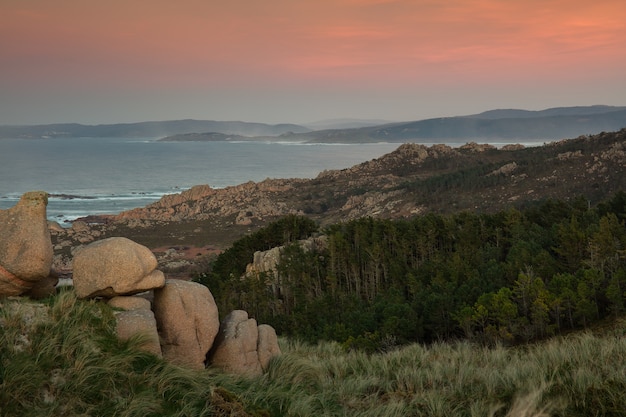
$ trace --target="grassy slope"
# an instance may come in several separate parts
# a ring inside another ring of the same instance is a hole
[[[258,379],[242,379],[209,371],[195,371],[179,368],[137,350],[140,339],[120,343],[114,336],[114,320],[111,309],[103,303],[79,301],[71,291],[62,293],[43,305],[20,299],[0,299],[0,416],[92,415],[109,416],[264,415],[327,416],[536,416],[547,415],[580,416],[595,415],[618,416],[626,409],[626,369],[623,365],[626,349],[624,321],[619,321],[598,335],[581,333],[522,348],[482,348],[465,343],[425,346],[415,345],[376,355],[343,351],[337,344],[325,343],[315,347],[281,339],[283,355],[273,360],[268,373]]]

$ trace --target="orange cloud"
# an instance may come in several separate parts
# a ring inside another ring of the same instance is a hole
[[[579,0],[532,0],[521,2],[494,0],[453,0],[446,2],[431,0],[319,0],[315,2],[296,2],[288,0],[209,2],[199,0],[135,2],[120,1],[98,2],[32,0],[28,2],[6,2],[0,5],[0,44],[8,63],[2,71],[14,77],[37,74],[44,83],[46,77],[69,73],[88,82],[91,77],[136,83],[239,84],[264,79],[268,82],[331,82],[335,80],[368,84],[398,84],[427,79],[442,80],[462,74],[508,74],[512,76],[551,71],[553,75],[571,66],[608,65],[626,70],[626,7],[622,0],[585,1]]]

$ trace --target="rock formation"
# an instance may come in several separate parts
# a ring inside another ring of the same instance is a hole
[[[72,253],[73,285],[78,298],[103,297],[114,310],[117,335],[121,340],[139,337],[141,349],[177,364],[201,369],[206,366],[207,356],[213,346],[220,327],[217,306],[209,289],[201,284],[178,280],[165,280],[163,272],[157,269],[157,258],[148,248],[124,237],[111,237],[82,246]],[[63,234],[65,230],[46,221],[47,194],[43,192],[26,193],[14,208],[0,212],[0,296],[25,294],[37,299],[55,294],[58,281],[57,273],[51,273],[53,250],[49,227],[59,234]],[[228,342],[221,347],[216,357],[225,370],[256,376],[266,369],[271,358],[280,352],[275,331],[270,325],[257,326],[255,319],[249,319],[246,312],[240,311],[228,317],[243,316],[242,322],[234,323],[236,338],[227,337]],[[86,237],[81,243],[91,242],[98,234],[89,233],[89,226],[76,221],[71,233]],[[147,298],[130,295],[153,290],[153,305]],[[201,194],[208,190],[201,188],[196,191]],[[220,362],[219,358],[227,358],[229,362]],[[234,350],[228,344],[234,340]],[[232,327],[227,320],[227,330]]]
[[[165,286],[154,291],[153,307],[161,340],[162,349],[164,358],[174,363],[197,368],[204,368],[207,354],[211,348],[219,328],[219,319],[217,306],[209,289],[198,283],[176,280],[167,280]]]
[[[219,334],[215,342],[210,358],[210,364],[230,373],[253,376],[261,374],[262,368],[259,360],[257,348],[258,338],[258,328],[256,320],[249,318],[247,312],[240,310],[235,310],[225,317],[221,324]]]
[[[280,261],[281,254],[284,250],[285,246],[280,246],[264,251],[258,251],[253,254],[253,262],[246,266],[246,276],[253,276],[258,278],[262,274],[264,274],[265,279],[269,279],[272,293],[273,292],[276,297],[279,293],[286,294],[290,292],[290,290],[280,285],[280,281],[276,275],[277,268]],[[328,246],[328,237],[322,236],[299,240],[297,243],[304,252],[321,252]]]
[[[117,296],[108,300],[108,304],[112,307],[124,310],[151,310],[151,304],[148,299],[136,296]]]
[[[114,237],[92,243],[79,250],[75,255],[73,261],[73,280],[77,295],[81,298],[90,298],[99,296],[112,297],[119,295],[130,295],[164,286],[165,280],[164,274],[157,269],[157,259],[149,249],[126,238]]]
[[[154,314],[150,307],[150,301],[139,297],[116,297],[108,301],[110,306],[118,308],[122,308],[125,311],[115,311],[116,325],[117,336],[122,340],[126,340],[132,337],[141,337],[143,341],[142,349],[157,356],[162,357],[162,353],[157,326]]]
[[[210,354],[209,359],[210,365],[217,367],[226,372],[248,376],[258,376],[266,369],[272,357],[280,354],[276,334],[273,328],[267,325],[257,326],[256,320],[248,317],[247,311],[235,310],[225,317],[220,326],[220,330]]]
[[[289,180],[268,180],[259,183],[249,182],[243,184],[222,189],[212,189],[208,185],[196,186],[179,194],[165,196],[160,200],[145,207],[124,212],[115,217],[115,221],[129,222],[136,219],[147,219],[161,221],[180,221],[190,219],[203,220],[235,216],[243,223],[247,223],[252,220],[261,220],[267,217],[281,216],[298,213],[298,211],[276,197],[285,193],[304,180],[293,179]]]
[[[278,339],[275,330],[272,326],[265,324],[258,325],[258,338],[257,349],[259,362],[263,371],[267,371],[270,361],[272,358],[281,354],[280,348],[278,344]]]
[[[263,273],[271,273],[275,272],[279,262],[281,254],[286,246],[278,246],[268,250],[255,252],[253,256],[253,262],[246,267],[246,274]],[[299,240],[297,243],[304,252],[319,252],[324,250],[328,244],[328,238],[324,235],[317,237],[312,237],[307,239]]]
[[[47,193],[40,191],[25,193],[14,207],[4,210],[0,210],[0,295],[19,295],[28,291],[39,281],[49,276],[52,264],[53,250],[46,218],[46,208],[48,200]]]

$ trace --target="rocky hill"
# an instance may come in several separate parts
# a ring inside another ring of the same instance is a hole
[[[552,143],[538,147],[507,146],[499,149],[489,145],[470,143],[458,148],[440,145],[403,144],[391,153],[348,169],[324,171],[314,179],[270,179],[257,183],[252,182],[217,190],[203,184],[176,195],[170,195],[146,207],[125,212],[115,217],[114,221],[161,221],[210,220],[245,225],[288,214],[301,213],[312,217],[322,224],[364,216],[399,218],[431,211],[444,212],[463,210],[495,211],[510,206],[526,205],[546,198],[570,199],[583,195],[592,203],[626,187],[625,173],[626,161],[626,129],[613,133],[605,133]]]
[[[573,200],[582,196],[592,205],[621,190],[626,190],[626,129],[615,132],[580,137],[535,147],[511,145],[498,149],[490,145],[471,143],[455,148],[444,145],[403,144],[390,153],[347,169],[323,171],[315,179],[268,179],[259,183],[251,182],[216,190],[206,185],[199,185],[178,194],[169,195],[150,205],[121,213],[115,216],[89,218],[74,223],[73,228],[52,230],[56,256],[70,259],[70,253],[76,246],[109,236],[126,236],[158,252],[160,261],[167,262],[183,269],[206,255],[226,248],[238,238],[263,226],[268,222],[288,214],[304,214],[323,226],[365,216],[384,218],[405,218],[429,212],[448,213],[464,210],[492,212],[512,207],[522,208],[547,199]]]

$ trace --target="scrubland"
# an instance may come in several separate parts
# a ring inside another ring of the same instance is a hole
[[[115,322],[111,308],[100,302],[78,300],[70,289],[42,303],[16,298],[0,300],[0,416],[204,416],[489,416],[618,416],[626,409],[626,368],[622,359],[626,356],[625,319],[614,319],[598,331],[578,332],[534,344],[512,347],[498,345],[487,347],[465,341],[409,345],[375,353],[347,349],[338,343],[324,342],[314,345],[281,338],[283,354],[272,361],[268,372],[259,378],[251,379],[222,374],[212,369],[197,371],[180,368],[139,350],[140,337],[122,343],[115,336]]]

